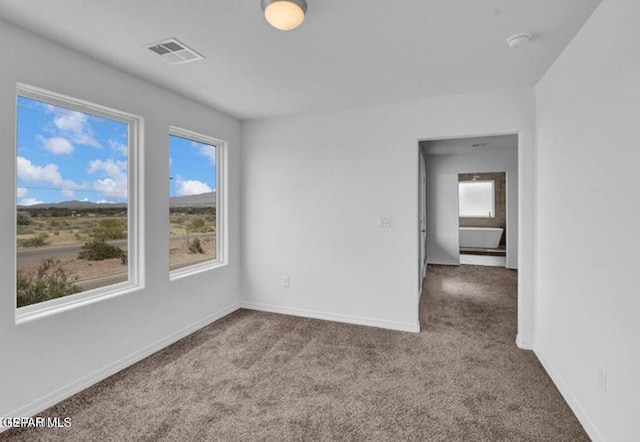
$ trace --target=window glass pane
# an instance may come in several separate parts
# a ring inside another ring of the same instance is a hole
[[[127,255],[128,235],[128,178],[129,124],[24,97],[17,96],[17,184],[16,192],[17,208],[16,228],[17,238],[17,306],[21,307],[129,280],[129,267]]]
[[[495,217],[494,206],[494,181],[470,181],[466,182],[459,182],[459,217],[490,218]]]
[[[216,191],[217,173],[216,154],[217,146],[175,135],[170,135],[169,145],[170,153],[170,271],[192,265],[215,260],[217,256],[217,234]]]

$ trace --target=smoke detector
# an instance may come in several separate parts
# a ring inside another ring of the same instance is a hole
[[[531,38],[531,34],[525,33],[521,33],[519,34],[515,34],[506,39],[506,43],[510,48],[514,48],[519,47],[525,45],[529,42]]]
[[[145,47],[160,56],[168,62],[172,64],[181,64],[201,60],[205,57],[174,38],[170,38],[162,41],[148,44]]]

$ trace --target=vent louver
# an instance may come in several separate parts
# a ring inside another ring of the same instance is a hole
[[[170,38],[163,41],[153,43],[145,45],[148,49],[162,57],[168,62],[172,64],[181,64],[204,59],[204,56],[203,56],[174,38]]]

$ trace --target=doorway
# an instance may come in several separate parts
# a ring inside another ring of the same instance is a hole
[[[518,268],[518,134],[499,135],[426,140],[419,142],[420,179],[419,232],[421,256],[428,264],[455,265],[464,264],[468,256],[500,256],[500,265],[512,269]],[[493,186],[493,206],[486,209],[487,215],[471,217],[460,217],[460,181],[492,181],[487,187]],[[470,246],[461,243],[461,227],[503,228],[494,247]],[[495,194],[504,191],[504,197]],[[499,221],[501,226],[492,226]],[[421,260],[421,275],[423,269]]]

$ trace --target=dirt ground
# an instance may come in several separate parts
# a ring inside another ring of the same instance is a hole
[[[90,261],[82,259],[64,260],[64,267],[72,274],[78,277],[78,282],[95,278],[119,274],[123,274],[127,272],[127,266],[122,264],[121,258],[114,258],[100,261]],[[172,269],[180,268],[215,258],[215,239],[200,241],[205,254],[193,253],[189,253],[188,246],[185,244],[179,247],[175,247],[170,250],[170,265]],[[22,266],[19,270],[31,273],[36,271],[39,264],[30,264]]]

